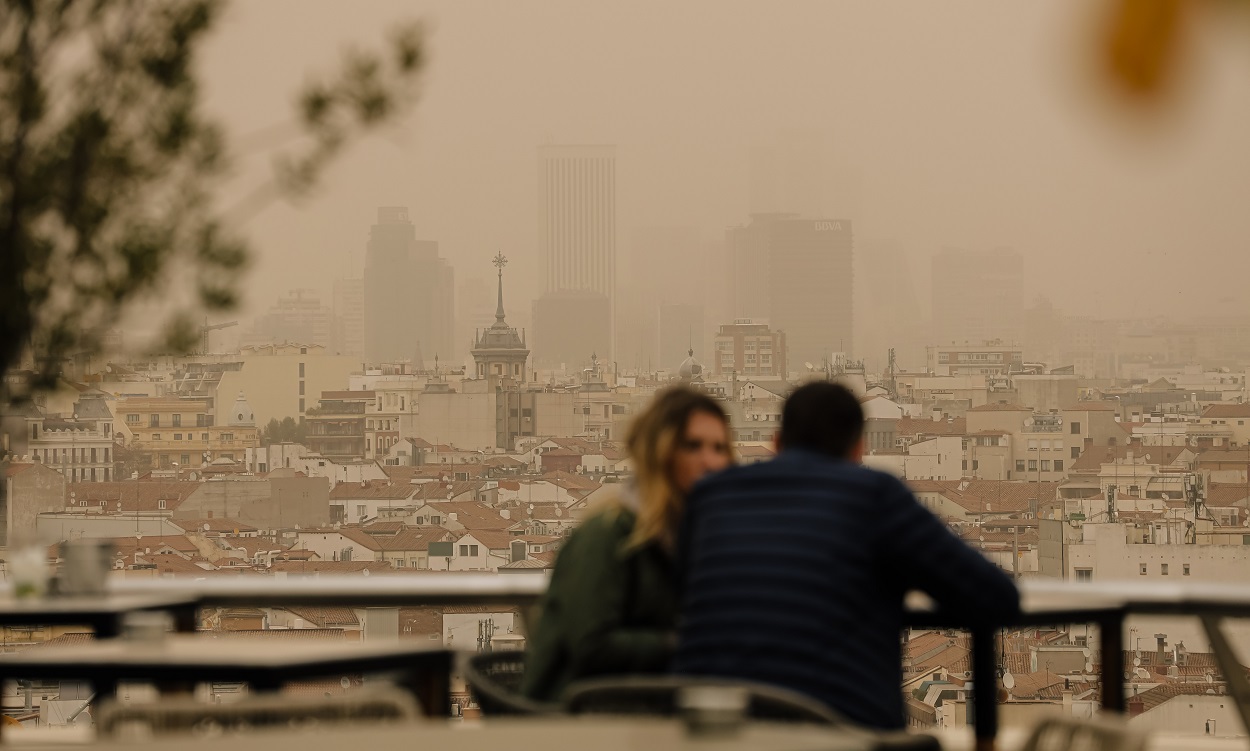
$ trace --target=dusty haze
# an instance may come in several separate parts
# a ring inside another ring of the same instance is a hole
[[[978,2],[629,3],[531,2],[527,3],[268,0],[235,3],[204,61],[209,104],[239,136],[284,120],[289,96],[312,70],[328,68],[346,44],[375,42],[395,20],[416,17],[428,22],[431,63],[418,113],[390,136],[371,140],[336,168],[317,195],[299,207],[274,207],[247,227],[258,253],[242,317],[261,312],[283,291],[298,286],[322,290],[327,305],[333,277],[360,270],[367,233],[380,205],[408,206],[419,237],[438,241],[461,286],[494,292],[490,257],[500,250],[511,256],[509,306],[523,324],[538,288],[536,150],[543,143],[601,143],[617,145],[620,289],[666,270],[641,267],[630,239],[651,226],[687,227],[714,253],[727,227],[744,223],[752,210],[783,209],[854,220],[857,265],[874,246],[900,249],[921,316],[929,316],[929,257],[943,247],[1014,248],[1024,254],[1026,305],[1042,293],[1067,313],[1112,316],[1245,311],[1240,284],[1250,269],[1244,238],[1250,237],[1250,151],[1245,133],[1250,132],[1250,24],[1231,31],[1200,29],[1177,110],[1151,126],[1128,127],[1093,101],[1089,0],[1024,4]],[[770,188],[760,174],[760,160],[783,173],[781,188]],[[259,178],[255,158],[241,164],[240,188]],[[1159,262],[1183,260],[1187,274],[1158,274]]]

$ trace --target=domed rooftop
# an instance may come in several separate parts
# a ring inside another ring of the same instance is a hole
[[[250,426],[255,426],[255,421],[254,412],[245,398],[244,393],[240,391],[230,411],[228,419],[228,425],[233,427]]]
[[[702,380],[702,376],[704,371],[704,366],[695,359],[693,353],[693,348],[688,351],[688,356],[680,365],[678,369],[678,377],[683,380]]]

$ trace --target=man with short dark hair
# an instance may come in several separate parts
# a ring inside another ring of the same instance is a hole
[[[915,588],[931,595],[940,607],[984,623],[1011,617],[1019,608],[1017,589],[1004,573],[957,538],[921,504],[899,479],[861,465],[864,415],[857,398],[843,387],[823,381],[799,387],[784,403],[777,457],[770,462],[733,468],[704,480],[692,490],[678,548],[679,582],[683,592],[675,673],[745,679],[780,686],[816,698],[864,726],[887,729],[903,728],[900,641],[904,593]]]

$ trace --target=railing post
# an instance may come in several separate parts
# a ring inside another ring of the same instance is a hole
[[[1124,613],[1118,611],[1104,616],[1098,620],[1101,657],[1101,672],[1102,710],[1112,712],[1123,713],[1125,709],[1124,681],[1123,632]]]
[[[995,628],[986,626],[978,626],[971,630],[972,644],[972,668],[974,685],[973,700],[975,735],[978,749],[985,748],[992,748],[998,727],[997,704],[997,669],[995,657]]]

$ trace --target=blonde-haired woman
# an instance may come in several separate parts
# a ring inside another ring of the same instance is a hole
[[[660,391],[651,404],[635,418],[627,439],[627,450],[633,462],[635,478],[619,498],[582,522],[561,548],[547,593],[541,604],[541,615],[530,636],[522,693],[533,699],[553,702],[576,679],[613,674],[662,672],[667,669],[675,639],[677,604],[672,555],[685,495],[702,475],[728,467],[731,461],[728,419],[719,404],[708,396],[683,386]]]

